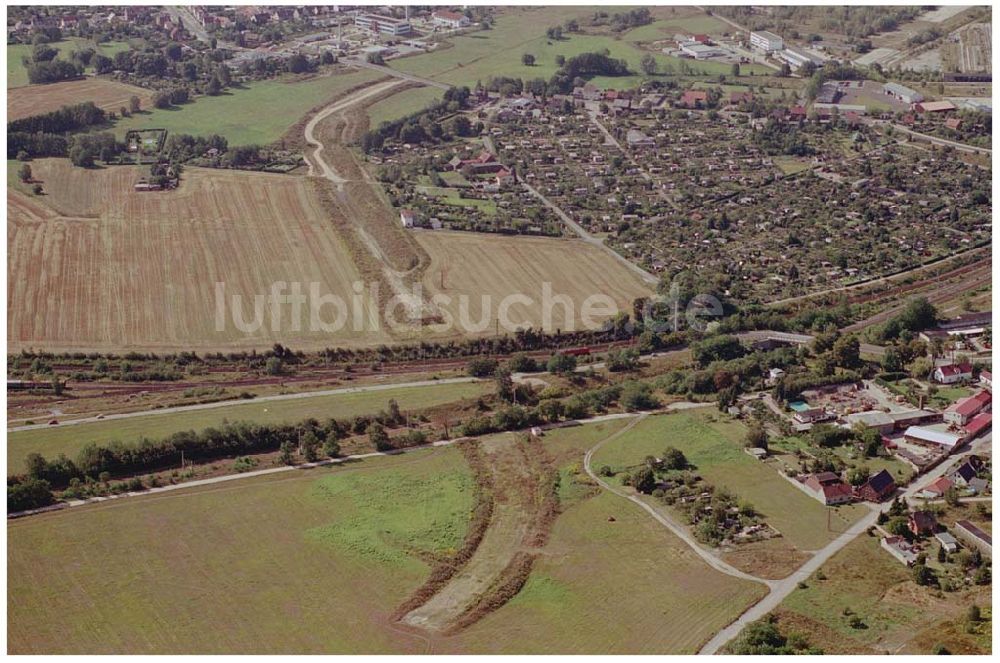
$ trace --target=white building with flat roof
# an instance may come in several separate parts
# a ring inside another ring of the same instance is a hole
[[[399,36],[408,34],[412,31],[412,27],[408,21],[375,14],[360,14],[355,17],[355,25],[359,28],[368,32],[378,34],[384,34],[392,36]]]
[[[781,51],[784,47],[784,43],[782,37],[767,31],[754,31],[750,33],[750,46],[766,53]]]

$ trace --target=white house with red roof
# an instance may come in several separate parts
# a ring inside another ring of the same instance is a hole
[[[968,363],[962,363],[936,367],[934,371],[933,378],[936,382],[943,384],[952,384],[972,379],[972,365]]]
[[[471,22],[468,17],[461,13],[447,10],[438,10],[432,13],[432,18],[435,24],[454,29],[458,29],[469,26]]]
[[[802,483],[806,490],[825,505],[834,505],[851,502],[854,498],[853,492],[850,486],[844,482],[835,474],[830,471],[816,474],[809,475]]]
[[[992,375],[991,371],[986,370],[982,370],[980,373],[979,381],[982,386],[988,389],[992,390]]]

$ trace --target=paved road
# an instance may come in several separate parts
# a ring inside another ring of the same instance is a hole
[[[347,181],[336,172],[321,156],[324,147],[321,141],[315,137],[316,126],[324,119],[337,112],[344,110],[365,99],[381,93],[399,85],[399,81],[388,81],[368,87],[337,101],[315,114],[306,125],[304,132],[305,139],[314,149],[311,155],[307,159],[309,176],[314,176],[318,164],[321,176],[329,180],[339,188]]]
[[[454,87],[449,84],[418,76],[399,71],[387,66],[370,63],[364,61],[356,58],[344,58],[340,62],[350,65],[373,70],[408,81],[414,82],[444,90],[448,90]]]
[[[749,624],[763,617],[778,606],[797,586],[800,581],[805,581],[829,559],[876,523],[879,513],[888,509],[889,504],[870,504],[871,511],[833,541],[817,552],[791,575],[784,579],[770,584],[771,590],[768,595],[741,615],[738,619],[714,636],[698,653],[704,655],[715,654],[739,634]],[[904,499],[913,500],[921,487],[946,474],[958,459],[972,453],[977,453],[991,444],[991,433],[974,441],[966,451],[942,463],[926,474],[914,478],[901,495]]]
[[[345,394],[375,392],[408,387],[427,387],[436,385],[475,382],[479,378],[469,377],[457,377],[437,380],[427,380],[341,388],[257,397],[251,400],[239,399],[134,412],[104,415],[100,418],[94,417],[66,420],[53,425],[37,424],[8,428],[7,433],[41,429],[49,429],[101,421],[110,421],[148,416],[155,416],[221,408],[251,404],[304,399]]]

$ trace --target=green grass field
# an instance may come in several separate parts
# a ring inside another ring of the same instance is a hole
[[[428,570],[421,555],[445,551],[463,536],[468,519],[470,473],[457,449],[437,449],[282,476],[257,478],[159,496],[142,497],[13,522],[8,525],[8,647],[10,652],[109,653],[250,653],[423,652],[423,639],[386,628],[386,616],[422,581]]]
[[[597,490],[579,474],[584,451],[628,423],[623,420],[548,432],[544,447],[562,469],[562,512],[526,586],[511,602],[459,634],[431,640],[390,626],[386,617],[425,579],[427,557],[451,551],[465,534],[471,503],[471,476],[457,448],[439,448],[327,467],[104,503],[8,522],[8,649],[10,653],[485,653],[530,651],[540,653],[691,653],[762,594],[762,587],[713,572],[660,525],[628,501]]]
[[[449,653],[486,651],[511,654],[533,653],[616,654],[696,653],[702,644],[765,593],[761,585],[738,580],[712,570],[674,536],[638,507],[622,498],[599,490],[581,470],[584,451],[626,426],[623,420],[546,432],[544,446],[561,470],[560,492],[561,510],[547,546],[523,590],[510,603],[445,643]]]
[[[7,44],[7,87],[10,88],[28,85],[27,69],[23,63],[23,58],[32,56],[33,46],[20,44]],[[56,58],[69,59],[73,52],[87,48],[93,48],[103,55],[110,57],[119,51],[129,47],[126,42],[108,42],[99,45],[90,40],[76,37],[70,37],[50,45],[60,51]]]
[[[595,467],[606,465],[619,469],[639,464],[647,455],[660,456],[666,447],[673,446],[681,450],[698,473],[717,487],[725,486],[742,499],[749,501],[792,544],[801,550],[816,550],[831,540],[867,511],[864,506],[852,505],[831,509],[831,531],[827,530],[827,508],[789,483],[773,467],[755,460],[743,451],[743,440],[746,430],[743,424],[709,408],[651,417],[628,433],[600,450],[592,461]]]
[[[367,110],[371,128],[376,128],[383,122],[392,121],[420,111],[432,103],[441,99],[444,91],[433,87],[422,87],[405,90],[372,104]]]
[[[568,18],[589,15],[598,8],[546,7],[511,11],[499,17],[491,30],[476,32],[451,39],[453,46],[424,55],[405,58],[392,62],[391,66],[402,71],[457,85],[474,86],[477,80],[485,82],[489,77],[503,75],[528,79],[540,77],[547,80],[559,69],[555,61],[557,54],[568,58],[581,53],[608,50],[611,57],[628,60],[631,71],[640,72],[639,63],[645,52],[628,39],[601,34],[573,34],[560,41],[549,41],[545,35],[545,28],[561,24]],[[732,66],[713,62],[696,62],[653,53],[662,68],[669,67],[679,74],[682,64],[708,75],[729,74]],[[615,78],[597,77],[592,81],[599,86],[622,88],[634,87],[647,77],[639,75]],[[768,69],[759,65],[742,65],[744,73],[768,73]],[[535,66],[524,66],[521,59],[523,53],[530,53],[536,57]],[[618,8],[609,11],[622,11]]]
[[[633,42],[648,42],[663,39],[672,39],[675,33],[710,34],[717,35],[729,31],[733,31],[732,27],[717,18],[703,14],[689,16],[664,18],[628,31],[623,35],[623,39]]]
[[[246,421],[257,423],[291,423],[312,417],[319,419],[352,417],[361,414],[373,414],[385,408],[388,399],[395,399],[403,410],[418,409],[478,396],[489,388],[484,383],[460,383],[392,389],[381,391],[331,395],[269,402],[246,402],[219,408],[176,413],[152,414],[147,416],[17,432],[8,434],[7,460],[9,473],[23,471],[23,461],[28,453],[37,452],[50,459],[63,452],[73,459],[81,448],[91,442],[106,443],[116,439],[125,442],[145,437],[155,439],[183,430],[199,430],[227,422]]]
[[[155,109],[118,120],[114,132],[121,137],[130,129],[166,128],[168,132],[195,135],[219,134],[225,137],[231,145],[267,145],[277,140],[308,111],[352,87],[382,77],[378,72],[363,70],[349,73],[327,76],[321,75],[305,80],[295,82],[279,79],[254,82],[243,88],[232,89],[216,97],[203,96],[188,104],[168,109]]]

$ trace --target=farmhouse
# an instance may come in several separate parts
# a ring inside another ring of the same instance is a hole
[[[892,476],[887,470],[883,469],[872,477],[857,489],[857,496],[861,499],[872,502],[881,502],[894,494],[896,490],[896,485]]]
[[[853,498],[851,487],[845,483],[835,474],[830,471],[817,474],[809,475],[803,482],[804,487],[817,499],[824,504],[829,506],[851,502]]]
[[[990,392],[983,390],[974,395],[959,401],[953,404],[946,409],[943,415],[944,421],[960,426],[964,426],[972,417],[984,410],[989,410],[991,405],[991,396]]]
[[[955,364],[937,367],[934,371],[932,379],[942,384],[952,384],[960,382],[964,380],[971,380],[972,376],[972,365],[967,363]]]
[[[967,520],[960,520],[955,523],[952,531],[956,537],[964,542],[969,546],[978,549],[983,555],[991,558],[992,554],[992,541],[991,536]]]
[[[784,47],[784,43],[782,37],[767,31],[754,31],[750,33],[750,46],[766,53],[770,53],[775,51],[779,51]]]
[[[883,85],[883,92],[887,95],[908,104],[914,104],[923,101],[923,95],[917,91],[897,83],[890,82]]]
[[[880,543],[881,547],[907,566],[911,566],[916,562],[917,556],[911,544],[909,544],[903,536],[892,536],[883,538]]]
[[[437,25],[454,29],[458,29],[470,26],[470,21],[468,17],[461,13],[445,10],[439,10],[432,13],[433,22]]]
[[[915,426],[909,426],[904,433],[904,439],[909,442],[922,445],[942,447],[947,449],[951,449],[955,447],[963,441],[963,436],[949,432],[927,427]]]

